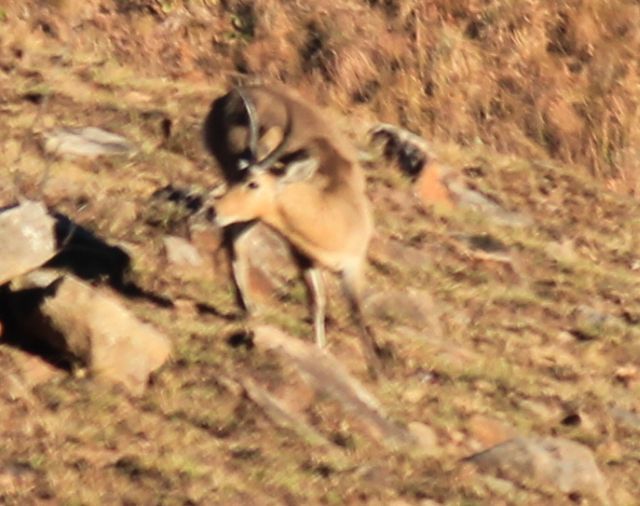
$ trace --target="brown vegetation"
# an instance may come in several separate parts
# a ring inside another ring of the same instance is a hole
[[[506,0],[491,1],[422,2],[415,0],[351,0],[330,5],[323,1],[299,2],[229,0],[218,2],[129,0],[90,2],[82,9],[73,9],[70,1],[43,1],[37,12],[29,11],[30,24],[73,47],[91,45],[93,39],[109,38],[108,50],[123,62],[134,63],[140,74],[153,75],[168,70],[172,75],[201,79],[212,77],[226,83],[250,79],[273,79],[313,91],[317,99],[363,115],[401,124],[425,136],[467,145],[480,141],[504,152],[536,157],[548,156],[580,166],[589,173],[608,180],[619,180],[614,187],[635,193],[640,132],[638,87],[640,83],[637,55],[640,51],[640,6],[637,2],[593,0],[511,2]],[[3,37],[5,48],[26,35],[17,31]],[[88,26],[82,16],[92,9],[97,11]],[[71,27],[82,24],[82,36],[75,35]],[[117,30],[124,18],[128,30]]]

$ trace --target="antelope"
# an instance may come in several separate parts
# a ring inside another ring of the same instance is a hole
[[[378,364],[375,343],[367,327],[362,309],[362,297],[367,250],[373,231],[373,223],[369,203],[365,193],[365,178],[354,148],[340,137],[333,126],[311,105],[281,86],[254,85],[236,88],[215,100],[205,121],[204,134],[205,145],[217,160],[228,184],[227,192],[215,198],[210,213],[212,220],[224,230],[226,243],[231,255],[233,275],[241,304],[249,314],[253,308],[248,291],[246,263],[238,254],[234,246],[248,226],[259,221],[277,231],[289,244],[309,291],[316,344],[321,348],[326,345],[325,324],[326,295],[321,268],[338,273],[355,322],[359,327],[361,343],[371,371],[374,375]],[[279,143],[264,156],[265,144],[274,131],[281,137]]]

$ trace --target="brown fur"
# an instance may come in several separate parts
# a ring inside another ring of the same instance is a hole
[[[258,144],[264,143],[266,132],[276,128],[289,134],[286,149],[274,165],[261,170],[253,168],[238,170],[238,161],[245,156],[249,142],[249,117],[245,103],[236,89],[215,100],[205,123],[205,142],[218,161],[230,186],[229,191],[215,202],[215,220],[223,227],[232,227],[258,219],[280,233],[293,247],[309,286],[315,311],[314,320],[318,345],[324,345],[324,286],[316,268],[321,266],[340,274],[355,317],[360,325],[365,352],[372,366],[376,360],[375,347],[362,318],[361,301],[366,253],[373,229],[369,203],[365,193],[365,177],[357,161],[355,150],[321,115],[316,108],[281,86],[254,86],[241,89],[242,93],[252,103],[257,120]],[[236,282],[246,307],[248,293],[243,293],[242,273],[236,271]]]

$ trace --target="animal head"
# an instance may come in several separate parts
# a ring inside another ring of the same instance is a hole
[[[287,122],[279,144],[261,159],[259,157],[261,147],[258,142],[260,134],[256,110],[252,100],[239,88],[239,94],[243,101],[248,118],[248,145],[246,151],[237,161],[237,169],[241,176],[241,180],[231,186],[229,190],[214,203],[215,222],[222,227],[234,223],[267,218],[276,211],[278,196],[288,185],[310,179],[319,166],[319,159],[308,150],[300,149],[291,153],[287,152],[291,134],[291,121]],[[263,143],[272,144],[268,134],[277,128],[267,132],[263,137]]]
[[[244,169],[245,177],[241,182],[232,185],[227,192],[214,201],[214,220],[220,226],[226,226],[235,223],[262,219],[268,222],[277,211],[279,199],[291,184],[309,180],[318,168],[319,162],[318,158],[306,152],[296,152],[267,167],[262,166],[258,163],[250,164]]]

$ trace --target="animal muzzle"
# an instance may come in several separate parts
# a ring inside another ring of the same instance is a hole
[[[223,215],[216,209],[215,205],[208,205],[205,211],[205,219],[209,222],[213,224],[218,227],[225,227],[234,223],[241,221],[228,216]]]

